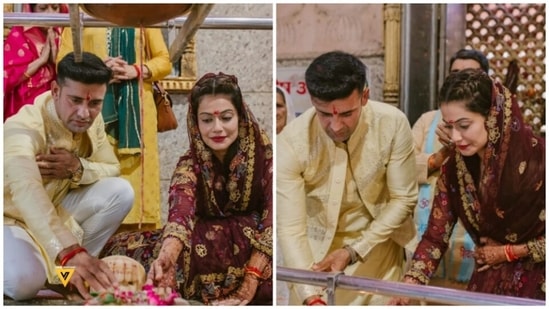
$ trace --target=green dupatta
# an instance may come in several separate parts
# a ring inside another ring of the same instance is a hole
[[[140,103],[138,79],[118,82],[113,83],[108,86],[103,105],[102,112],[106,127],[106,131],[112,141],[113,139],[118,147],[118,152],[122,154],[141,154],[141,126]],[[129,64],[136,63],[135,32],[135,28],[123,28],[116,27],[107,29],[108,54],[111,58],[121,56]]]

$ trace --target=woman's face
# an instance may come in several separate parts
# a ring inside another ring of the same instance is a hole
[[[205,144],[211,148],[215,156],[222,162],[225,155],[229,147],[238,137],[238,125],[239,121],[237,111],[228,95],[205,95],[199,100],[197,115],[199,132]]]
[[[455,145],[457,150],[464,156],[470,156],[477,154],[482,158],[488,139],[488,133],[485,126],[485,117],[481,114],[472,112],[466,109],[464,101],[452,101],[450,102],[444,102],[440,107],[442,115],[442,119],[446,133],[450,136]]]
[[[60,5],[58,4],[54,4],[40,3],[33,6],[33,12],[44,13],[59,13],[60,11]]]
[[[283,94],[277,93],[276,100],[276,110],[277,130],[277,134],[280,133],[286,124],[287,118],[287,109]]]

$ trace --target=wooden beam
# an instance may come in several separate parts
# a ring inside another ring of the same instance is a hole
[[[82,62],[82,29],[83,27],[79,8],[79,4],[69,4],[70,22],[71,31],[72,31],[73,46],[75,58],[75,62]]]
[[[170,60],[172,63],[178,61],[184,51],[186,46],[193,37],[197,30],[204,21],[206,17],[214,6],[214,4],[193,4],[191,11],[188,17],[183,25],[180,29],[177,36],[170,46],[169,51],[170,56]]]

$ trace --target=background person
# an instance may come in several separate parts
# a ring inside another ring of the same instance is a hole
[[[281,132],[284,127],[291,121],[295,118],[295,111],[293,105],[293,101],[291,97],[285,89],[277,85],[276,90],[276,119],[277,123],[276,126],[277,134]]]
[[[4,121],[9,117],[17,113],[22,106],[29,104],[33,104],[36,97],[50,89],[51,82],[55,80],[56,76],[55,62],[59,43],[59,37],[62,29],[58,27],[13,26],[4,41]],[[67,5],[59,4],[38,3],[40,4],[22,4],[22,12],[51,13],[68,13]]]

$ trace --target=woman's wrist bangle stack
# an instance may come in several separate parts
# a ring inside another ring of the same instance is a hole
[[[306,305],[309,306],[311,306],[319,304],[327,306],[326,305],[328,304],[320,297],[316,297],[312,299],[308,301],[307,301]]]
[[[514,253],[512,249],[512,248],[511,244],[508,244],[504,246],[504,251],[506,258],[508,262],[512,262],[517,260],[519,259]]]
[[[87,254],[87,250],[83,247],[77,247],[71,251],[64,256],[61,260],[60,264],[61,266],[65,266],[67,262],[71,259],[77,254],[82,252],[86,252]]]
[[[135,78],[139,79],[141,75],[141,70],[138,64],[133,64],[134,67],[137,73],[137,77]]]
[[[246,266],[245,269],[245,273],[248,274],[249,274],[257,278],[257,279],[261,279],[263,274],[262,273],[257,267],[250,266]]]

